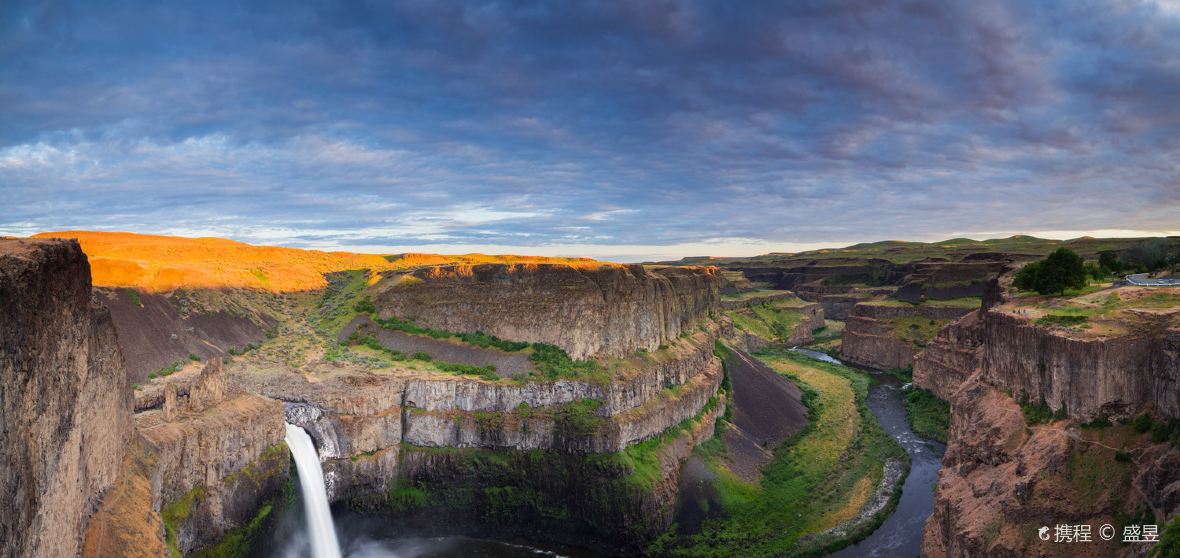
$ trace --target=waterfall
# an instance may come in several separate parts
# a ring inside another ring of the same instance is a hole
[[[321,465],[311,438],[303,428],[286,423],[286,441],[294,458],[301,486],[301,492],[306,513],[311,543],[311,558],[340,558],[341,554],[331,513],[328,503]]]

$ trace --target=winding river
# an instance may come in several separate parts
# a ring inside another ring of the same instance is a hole
[[[876,531],[864,540],[832,554],[829,558],[874,557],[911,557],[920,555],[923,526],[933,507],[934,489],[944,447],[942,443],[917,437],[909,427],[903,401],[902,382],[890,375],[872,372],[877,381],[870,386],[866,404],[883,427],[911,456],[911,470],[905,481],[897,508]],[[336,519],[345,558],[449,558],[453,557],[502,558],[554,557],[561,556],[586,557],[594,554],[584,550],[536,543],[521,544],[460,536],[420,537],[390,529],[378,520],[343,510]],[[272,546],[272,555],[282,558],[307,557],[310,543],[296,528],[279,530],[296,533]],[[799,348],[797,352],[831,363],[843,365],[841,361],[821,352]]]
[[[910,558],[920,555],[924,522],[933,510],[934,490],[945,446],[939,442],[918,437],[911,429],[907,420],[903,400],[902,382],[891,375],[874,372],[873,377],[878,380],[871,385],[866,403],[883,428],[907,451],[911,458],[911,470],[905,481],[897,508],[884,523],[865,540],[828,555],[832,558],[879,557],[901,557]],[[806,349],[794,349],[799,352],[818,359],[837,364],[844,363],[826,354]]]

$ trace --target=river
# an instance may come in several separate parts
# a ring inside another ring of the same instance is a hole
[[[903,399],[902,382],[893,376],[878,372],[871,372],[877,381],[870,386],[866,404],[882,426],[911,456],[911,470],[905,481],[897,508],[884,523],[865,540],[829,555],[829,558],[875,557],[882,558],[900,557],[911,558],[920,555],[924,522],[933,510],[934,490],[945,446],[939,442],[918,437],[911,429],[907,420]],[[837,364],[844,363],[826,354],[806,349],[794,349],[799,352],[818,359]]]
[[[873,557],[883,558],[900,557],[911,558],[920,554],[923,525],[933,508],[934,488],[944,448],[942,443],[917,437],[909,427],[903,401],[902,382],[887,374],[871,372],[877,381],[870,386],[866,404],[883,427],[911,456],[911,470],[905,481],[897,508],[884,523],[865,540],[829,555],[830,558]],[[378,518],[346,511],[338,511],[335,523],[340,536],[342,554],[346,558],[499,558],[586,557],[595,555],[584,550],[530,542],[518,543],[460,536],[422,537],[390,528]],[[287,533],[265,554],[279,558],[294,558],[308,556],[311,545],[299,526],[292,529],[279,529]],[[807,349],[794,349],[800,353],[835,364],[844,364],[827,354]],[[301,515],[296,512],[279,521],[288,522]]]

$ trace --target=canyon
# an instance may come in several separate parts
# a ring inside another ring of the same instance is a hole
[[[851,246],[849,254],[646,265],[508,256],[356,255],[259,249],[205,240],[83,234],[80,239],[0,239],[1,448],[0,494],[14,502],[13,513],[0,515],[0,556],[241,556],[261,547],[285,515],[294,481],[288,428],[307,432],[322,472],[324,494],[334,507],[377,517],[391,529],[424,534],[465,534],[563,543],[607,555],[693,555],[709,547],[683,526],[723,529],[715,514],[730,505],[715,492],[772,481],[813,427],[826,428],[836,401],[858,406],[859,438],[877,444],[867,476],[844,481],[857,487],[850,509],[833,511],[822,532],[793,531],[795,552],[816,552],[862,539],[891,512],[908,469],[906,453],[890,445],[864,406],[870,374],[825,368],[787,349],[812,344],[863,368],[912,374],[914,385],[949,403],[948,441],[921,544],[923,556],[1054,554],[1034,533],[1051,516],[1081,521],[1171,521],[1180,505],[1180,452],[1166,430],[1180,418],[1180,311],[1142,287],[1114,287],[1069,299],[1028,297],[1012,290],[1011,272],[1039,252],[945,246],[935,258],[927,245]],[[1082,556],[1133,556],[1142,549],[1109,543],[1083,547]],[[1048,325],[1044,317],[1069,311],[1093,316],[1085,327]],[[823,386],[828,407],[814,407],[810,385]],[[220,250],[225,259],[188,261],[192,254]],[[285,267],[302,270],[280,281]]]
[[[5,556],[212,554],[241,553],[273,519],[291,473],[283,423],[304,427],[315,443],[329,499],[357,508],[396,514],[405,522],[442,513],[459,521],[475,521],[479,502],[413,511],[400,504],[399,493],[436,483],[439,496],[456,489],[468,468],[489,459],[517,461],[511,484],[536,492],[503,520],[560,505],[580,521],[549,521],[553,539],[612,541],[610,552],[638,549],[671,523],[680,469],[694,446],[710,437],[724,403],[722,368],[713,348],[725,326],[719,315],[719,278],[710,268],[653,268],[592,263],[488,263],[427,265],[411,272],[369,270],[362,291],[374,307],[366,334],[389,316],[451,331],[486,331],[530,343],[556,354],[593,372],[571,372],[557,378],[477,377],[443,371],[447,365],[422,354],[408,361],[393,349],[374,350],[310,333],[303,318],[288,314],[293,297],[315,312],[336,311],[315,294],[267,294],[258,290],[183,288],[166,291],[108,285],[92,289],[89,264],[77,240],[3,240],[5,350],[4,392],[5,424],[22,425],[3,457],[31,479],[8,479],[2,487],[20,505],[4,522]],[[336,360],[318,351],[294,367],[254,344],[305,344],[310,338],[350,357]],[[486,478],[468,485],[463,492],[492,495],[505,479]],[[380,366],[359,356],[363,351],[398,358]],[[652,461],[656,469],[636,477],[634,457]],[[536,456],[565,474],[540,475]],[[31,372],[43,382],[14,391]],[[55,461],[46,457],[57,447],[73,448]],[[42,520],[70,529],[40,528]],[[361,301],[359,290],[343,311]],[[126,267],[106,257],[107,268]],[[133,541],[135,550],[116,550]]]

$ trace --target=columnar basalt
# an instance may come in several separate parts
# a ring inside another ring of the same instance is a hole
[[[910,367],[916,354],[925,347],[926,341],[951,320],[956,319],[972,311],[968,308],[915,305],[894,306],[870,303],[860,303],[853,308],[847,319],[840,350],[842,358],[859,365],[885,370]],[[929,337],[924,336],[928,330]]]
[[[927,522],[923,542],[923,556],[1028,555],[1056,549],[1034,537],[1038,527],[1064,517],[1095,525],[1118,523],[1131,515],[1148,513],[1148,522],[1161,522],[1180,512],[1180,448],[1115,421],[1148,412],[1161,421],[1180,416],[1177,404],[1180,344],[1177,328],[1153,314],[1156,326],[1109,337],[1086,336],[1039,325],[1026,316],[987,303],[986,308],[970,314],[947,326],[915,360],[914,382],[951,402],[951,425],[933,513]],[[1094,544],[1073,548],[1078,556],[1131,556],[1141,549],[1095,540]],[[1047,425],[1029,424],[1023,411],[1043,405],[1056,414]],[[1076,426],[1100,417],[1096,429]]]
[[[707,321],[656,351],[601,362],[612,371],[611,381],[566,379],[555,380],[503,381],[404,370],[376,373],[325,363],[309,370],[322,380],[312,384],[295,375],[264,376],[238,373],[235,380],[255,391],[286,402],[286,420],[308,429],[324,461],[329,495],[334,500],[362,498],[379,489],[400,469],[397,458],[401,445],[441,448],[472,448],[521,451],[541,449],[573,454],[616,452],[657,435],[698,414],[716,394],[722,378],[720,362],[713,353],[719,325]]]
[[[0,557],[45,557],[78,555],[82,534],[103,493],[114,484],[131,429],[131,396],[110,318],[104,307],[92,304],[89,266],[76,241],[0,239],[0,425],[0,497],[7,508],[0,516]]]
[[[207,364],[195,381],[188,383],[174,382],[166,384],[162,408],[136,414],[135,422],[154,458],[149,474],[153,508],[163,514],[170,546],[183,554],[216,543],[228,530],[248,524],[264,501],[277,495],[287,475],[289,454],[284,443],[283,406],[281,402],[227,387],[221,360],[215,359]]]
[[[412,320],[419,325],[442,330],[462,332],[480,331],[507,339],[553,344],[567,351],[572,358],[580,359],[592,356],[624,356],[637,349],[654,350],[691,328],[698,320],[717,309],[721,277],[715,268],[648,267],[637,265],[589,264],[577,266],[565,264],[483,264],[428,267],[405,274],[386,273],[373,297],[381,318],[395,317]]]

